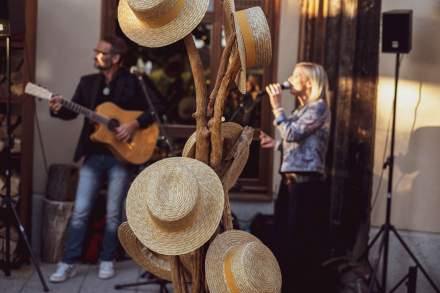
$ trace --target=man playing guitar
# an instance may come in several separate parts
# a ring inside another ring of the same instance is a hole
[[[93,141],[90,137],[96,127],[89,119],[85,119],[74,157],[75,161],[83,160],[83,164],[80,170],[80,174],[73,213],[71,217],[67,233],[64,255],[55,272],[48,278],[52,282],[62,282],[76,274],[74,262],[81,256],[87,225],[88,218],[101,185],[103,177],[107,177],[108,183],[106,225],[100,260],[99,277],[105,280],[114,276],[113,255],[117,246],[117,229],[120,223],[122,204],[125,197],[133,170],[133,165],[118,159],[109,149],[107,145]],[[135,120],[119,124],[112,130],[118,141],[129,143],[134,133],[140,128],[146,128],[154,122],[154,118],[150,112],[137,78],[121,66],[126,49],[125,41],[112,35],[99,41],[94,51],[94,66],[100,73],[82,76],[71,101],[93,111],[100,104],[110,102],[123,109],[143,111]],[[62,106],[62,96],[53,96],[49,102],[51,115],[60,119],[69,120],[76,118],[78,113]],[[149,79],[145,77],[148,93],[157,111],[164,109],[158,102],[162,100],[159,93]]]

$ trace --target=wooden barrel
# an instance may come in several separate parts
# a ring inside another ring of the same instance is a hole
[[[73,202],[52,201],[44,198],[43,204],[43,208],[42,245],[42,261],[50,263],[55,263],[59,261],[63,254],[64,244],[68,222],[73,209]]]
[[[77,186],[78,178],[78,169],[75,165],[61,164],[54,164],[50,166],[47,184],[46,193],[46,197],[48,200],[59,201],[74,201]]]

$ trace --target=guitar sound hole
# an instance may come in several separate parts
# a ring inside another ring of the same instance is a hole
[[[115,132],[115,129],[120,126],[120,125],[119,121],[115,119],[111,119],[108,123],[108,127],[110,131]]]

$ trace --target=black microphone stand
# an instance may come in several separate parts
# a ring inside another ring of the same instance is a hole
[[[374,283],[379,282],[375,279],[378,272],[379,263],[382,256],[382,286],[380,288],[380,292],[387,293],[387,273],[388,269],[389,247],[390,231],[394,234],[416,265],[416,268],[419,268],[430,284],[435,291],[435,292],[440,293],[440,291],[434,282],[405,242],[391,222],[392,195],[393,181],[394,160],[396,117],[397,97],[400,63],[400,53],[396,53],[394,93],[392,119],[390,155],[384,165],[384,168],[388,167],[388,180],[386,206],[386,218],[384,223],[367,248],[367,253],[382,234],[382,236],[378,259],[370,278],[369,293],[373,293]],[[408,273],[390,292],[394,292],[406,279],[410,277]]]
[[[233,113],[229,119],[229,121],[234,122],[235,118],[241,111],[244,115],[247,109],[248,111],[250,108],[251,112],[259,102],[260,103],[263,96],[267,94],[266,93],[265,91],[260,91],[257,95],[255,101],[250,102],[253,103],[248,107],[247,108],[245,104],[246,102],[245,100],[241,101],[239,105],[235,111]],[[250,97],[251,93],[248,92],[241,96],[244,97],[245,97],[249,95],[249,98],[252,99],[252,97]]]
[[[169,141],[169,137],[166,133],[166,131],[162,124],[149,94],[148,91],[145,81],[143,77],[144,75],[140,72],[136,71],[134,74],[136,75],[140,85],[145,98],[149,107],[150,113],[153,117],[157,124],[158,124],[160,132],[160,138],[158,139],[164,140],[168,147],[169,147],[170,153],[174,153],[174,147],[170,140]]]
[[[11,85],[11,71],[10,48],[11,36],[10,34],[9,23],[5,22],[1,22],[0,37],[5,37],[6,41],[5,49],[6,51],[6,70],[5,74],[6,78],[7,95],[6,112],[6,130],[5,153],[6,151],[5,160],[5,179],[6,193],[0,204],[1,207],[5,206],[7,210],[10,210],[15,218],[17,227],[20,234],[25,243],[28,252],[31,258],[33,264],[37,272],[45,292],[49,291],[46,283],[43,277],[39,264],[34,255],[25,231],[18,214],[16,210],[16,202],[12,199],[11,192],[11,178],[12,174],[11,157],[11,151],[13,142],[11,122],[11,108],[12,100],[10,87]],[[6,276],[10,277],[11,273],[10,246],[10,223],[9,219],[5,219],[5,247],[4,260],[0,261],[0,265]]]

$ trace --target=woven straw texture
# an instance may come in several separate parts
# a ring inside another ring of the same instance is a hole
[[[155,254],[139,242],[135,235],[126,221],[119,226],[118,231],[118,236],[121,243],[123,247],[130,257],[139,265],[144,269],[153,274],[161,278],[166,280],[171,281],[171,270],[169,256],[164,256]]]
[[[226,141],[226,145],[230,147],[233,145],[240,135],[243,127],[237,123],[233,122],[224,122],[221,126],[221,132],[223,137]],[[184,146],[182,153],[182,157],[188,157],[193,158],[195,157],[196,141],[196,132],[193,132],[187,140]],[[228,151],[229,150],[224,150],[224,153]]]
[[[229,190],[234,186],[242,172],[248,160],[250,151],[250,147],[249,144],[247,148],[242,148],[240,152],[234,157],[232,162],[230,166],[222,177],[222,181],[227,191],[228,190]]]
[[[225,34],[227,38],[231,34],[234,29],[234,25],[233,14],[235,11],[235,5],[234,0],[224,0],[224,4],[225,22]]]
[[[118,7],[118,19],[121,29],[127,37],[139,45],[147,47],[162,47],[176,42],[182,39],[186,36],[191,33],[202,20],[208,8],[209,0],[182,0],[184,4],[181,10],[174,19],[163,25],[154,27],[148,24],[148,19],[153,17],[160,18],[160,16],[167,12],[167,8],[170,4],[178,2],[175,0],[157,0],[153,1],[137,0],[121,0]]]
[[[249,293],[273,293],[280,292],[281,286],[281,274],[279,266],[274,256],[268,248],[259,240],[255,236],[243,231],[232,230],[219,235],[214,240],[211,244],[207,253],[205,262],[207,283],[211,293],[217,293],[232,292],[226,280],[228,271],[232,273],[233,278],[233,282],[238,292]],[[226,261],[229,257],[233,262]]]
[[[235,31],[234,16],[233,16],[236,10],[234,0],[224,0],[225,25],[224,27],[225,29],[225,34],[227,40],[233,31]],[[246,75],[241,69],[236,76],[235,81],[238,88],[241,93],[245,93],[246,91]],[[233,52],[237,50],[238,50],[237,46],[235,45],[233,49]],[[231,54],[231,56],[233,55],[235,54]],[[228,61],[231,61],[231,57],[230,60]]]
[[[226,171],[222,177],[221,180],[226,190],[230,190],[234,186],[238,179],[245,166],[249,156],[249,148],[242,150],[233,160],[230,166]],[[223,122],[221,128],[222,133],[224,140],[224,146],[223,155],[227,155],[239,137],[244,127],[236,123],[232,122]],[[183,157],[195,158],[196,133],[194,132],[188,139],[185,144],[182,154]]]
[[[242,85],[243,80],[246,76],[246,70],[250,68],[246,61],[246,57],[245,40],[248,39],[252,40],[252,44],[246,44],[249,46],[254,46],[256,54],[255,59],[255,64],[252,68],[263,67],[271,63],[272,55],[272,50],[270,30],[263,10],[259,7],[254,7],[243,10],[234,13],[235,25],[238,47],[242,69],[240,73],[240,83],[239,87],[242,91],[243,83]],[[237,19],[237,14],[245,14],[248,23],[252,34],[252,36],[243,37],[244,30],[241,29]]]
[[[165,255],[180,255],[189,253],[197,249],[207,242],[216,230],[222,216],[224,204],[224,193],[221,181],[212,168],[205,164],[194,159],[181,157],[162,159],[148,167],[137,176],[129,189],[126,203],[127,217],[129,224],[139,241],[154,252]]]
[[[124,249],[133,260],[145,270],[165,280],[171,281],[171,271],[170,256],[161,255],[153,252],[144,246],[136,237],[127,222],[123,222],[118,229],[118,237]],[[187,254],[185,255],[179,256],[184,266],[184,273],[190,276],[193,261],[192,254]]]

